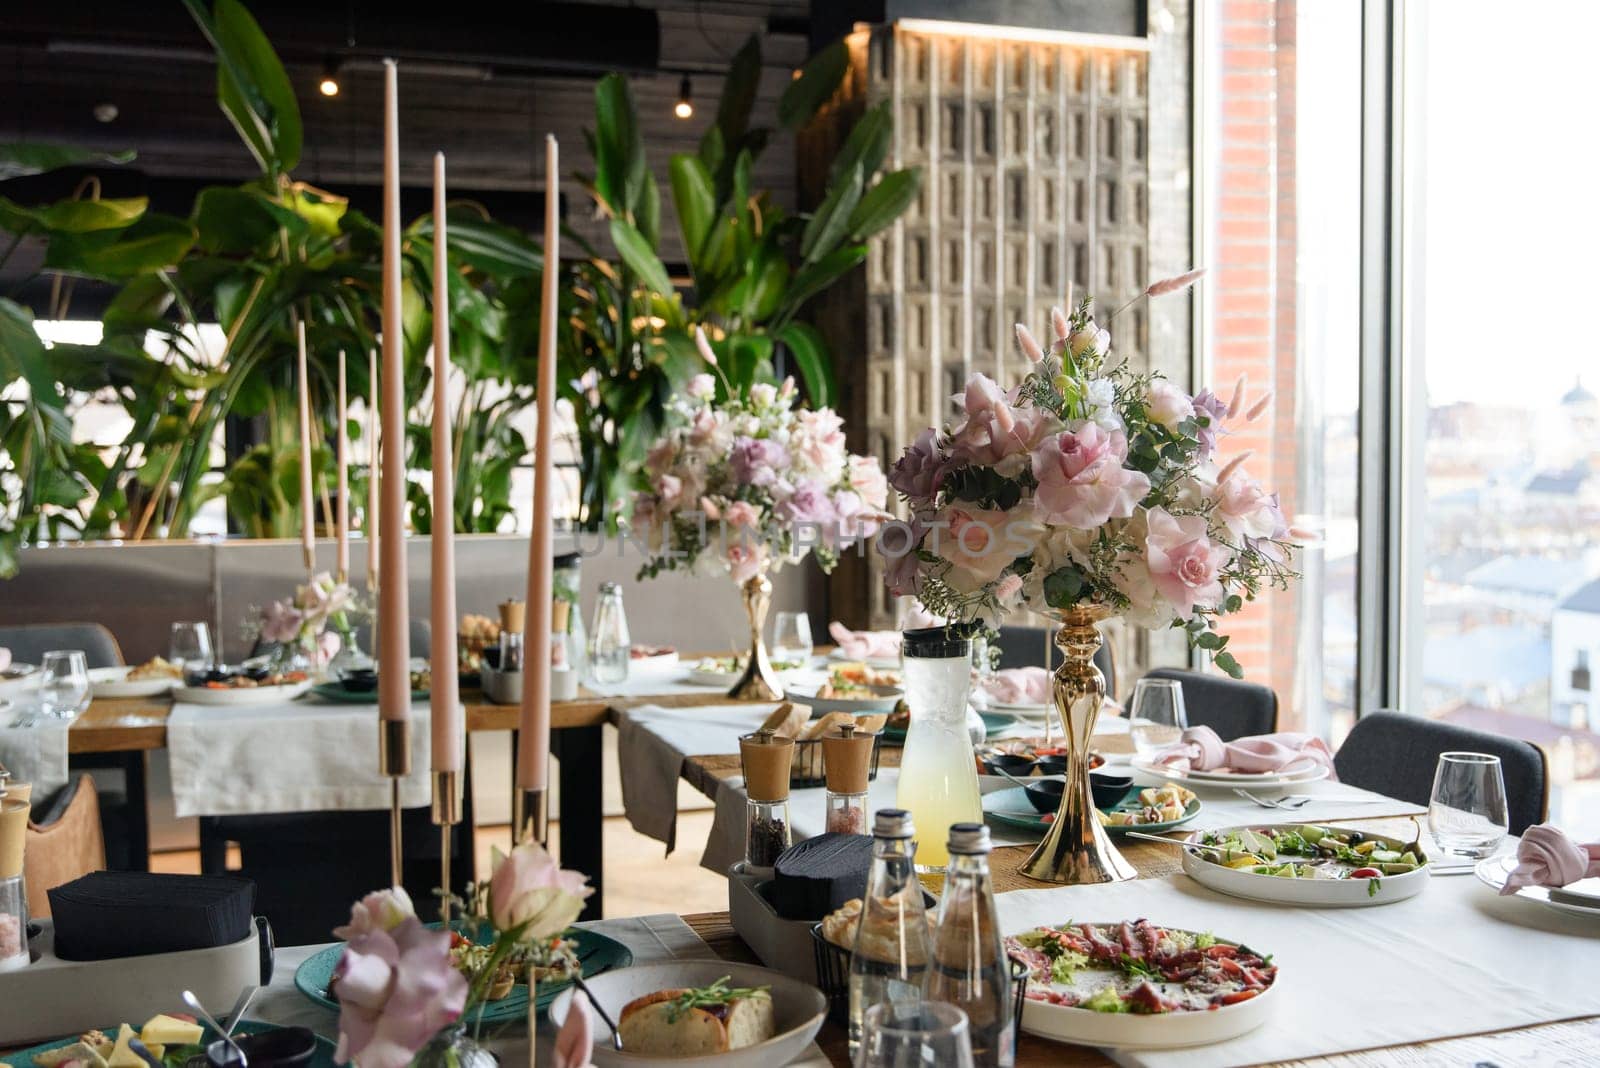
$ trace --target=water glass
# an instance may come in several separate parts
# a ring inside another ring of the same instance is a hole
[[[70,719],[87,707],[90,689],[85,653],[80,650],[59,650],[43,653],[40,673],[39,702],[44,713],[60,718]]]
[[[1169,745],[1178,742],[1187,725],[1186,709],[1181,685],[1177,680],[1144,678],[1137,681],[1129,706],[1129,729],[1136,752],[1143,756],[1149,756]]]
[[[771,650],[771,659],[776,663],[797,663],[802,666],[808,664],[813,652],[813,639],[808,614],[803,611],[781,611],[776,613]]]
[[[171,623],[167,660],[187,671],[192,664],[198,669],[208,669],[213,665],[214,650],[208,625],[205,621],[185,621]]]
[[[1435,839],[1446,853],[1481,859],[1494,853],[1509,829],[1508,809],[1501,763],[1496,755],[1456,751],[1442,753],[1439,758],[1429,806],[1429,825]]]
[[[594,625],[589,637],[589,661],[591,676],[596,683],[609,685],[625,682],[629,674],[631,641],[623,604],[621,587],[615,582],[601,583],[594,618]]]
[[[973,1062],[967,1016],[962,1010],[948,1003],[899,1001],[873,1005],[864,1014],[861,1041],[854,1068],[927,1068],[936,1064],[941,1068],[972,1068]]]

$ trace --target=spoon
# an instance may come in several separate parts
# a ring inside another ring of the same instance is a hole
[[[619,1029],[600,1002],[583,980],[581,975],[574,974],[572,978],[573,983],[583,993],[610,1030],[613,1048],[618,1051],[624,1049]]]
[[[207,1024],[221,1036],[237,1057],[240,1068],[247,1068],[248,1060],[245,1054],[230,1034],[231,1029],[224,1029],[207,1011],[191,990],[183,990],[182,995],[184,1002],[201,1017],[205,1020]]]
[[[243,1019],[250,1003],[260,987],[251,984],[243,989],[226,1019],[228,1021],[226,1030],[223,1037],[228,1037]]]
[[[1201,851],[1205,851],[1220,855],[1226,856],[1227,850],[1216,847],[1134,831],[1124,831],[1122,836],[1166,845]]]

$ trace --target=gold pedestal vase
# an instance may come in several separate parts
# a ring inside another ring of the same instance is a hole
[[[1055,638],[1065,660],[1053,675],[1053,698],[1064,728],[1067,757],[1065,773],[1066,786],[1057,815],[1046,836],[1021,869],[1024,875],[1041,881],[1066,884],[1102,883],[1132,879],[1136,874],[1099,823],[1092,798],[1089,774],[1089,744],[1106,692],[1105,679],[1092,658],[1103,640],[1096,625],[1115,614],[1104,606],[1086,605],[1060,611],[1055,617],[1061,626]]]
[[[749,620],[751,633],[751,645],[742,674],[727,694],[731,699],[750,701],[773,701],[783,699],[783,688],[771,663],[763,638],[764,623],[770,607],[772,583],[763,572],[743,582],[741,586],[741,597]]]

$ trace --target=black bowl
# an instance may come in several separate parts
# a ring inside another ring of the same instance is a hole
[[[353,668],[341,672],[339,680],[342,687],[347,691],[359,693],[369,693],[375,691],[378,686],[378,672],[372,668]]]
[[[1034,764],[1032,759],[1024,755],[997,753],[984,756],[982,762],[986,770],[992,774],[1008,774],[1015,777],[1025,777],[1031,774]]]
[[[316,1036],[306,1027],[285,1027],[254,1034],[237,1036],[233,1039],[245,1056],[251,1068],[294,1068],[308,1064],[316,1050]],[[231,1068],[239,1063],[238,1056],[226,1040],[218,1039],[206,1046],[206,1061],[216,1068]]]
[[[1025,785],[1024,790],[1030,802],[1038,812],[1047,814],[1058,812],[1065,787],[1064,780],[1047,778]]]
[[[1114,808],[1124,800],[1133,788],[1133,780],[1131,776],[1111,773],[1091,772],[1090,776],[1091,792],[1095,806],[1100,809],[1107,810]]]
[[[1040,775],[1064,775],[1066,767],[1066,757],[1062,754],[1037,757],[1034,763]]]

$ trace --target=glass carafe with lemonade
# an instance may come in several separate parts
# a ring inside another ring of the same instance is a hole
[[[945,837],[952,823],[981,823],[983,818],[972,744],[967,731],[967,710],[970,685],[972,644],[970,628],[945,626],[904,631],[902,644],[905,697],[910,714],[898,782],[897,803],[911,813],[922,834],[916,858],[918,871],[943,873],[948,862]]]

